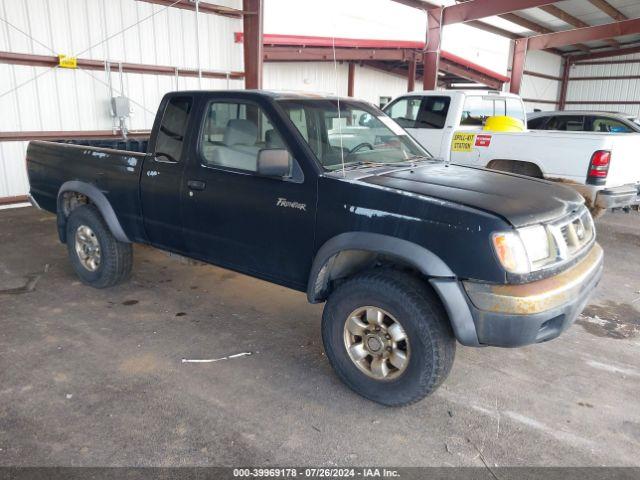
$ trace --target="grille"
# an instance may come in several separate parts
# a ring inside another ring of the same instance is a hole
[[[584,206],[579,211],[569,217],[562,220],[551,225],[550,230],[554,238],[557,250],[557,260],[566,260],[580,253],[594,238],[595,232],[593,221],[591,215]]]

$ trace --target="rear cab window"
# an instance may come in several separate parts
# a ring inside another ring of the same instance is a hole
[[[162,161],[175,162],[180,162],[184,140],[193,101],[191,97],[184,97],[180,96],[171,98],[167,104],[164,111],[157,135],[154,154]]]
[[[483,126],[487,118],[493,116],[507,116],[515,118],[525,123],[525,118],[524,109],[520,100],[512,97],[484,96],[476,95],[478,96],[468,96],[466,97],[460,121],[460,125],[465,126]]]

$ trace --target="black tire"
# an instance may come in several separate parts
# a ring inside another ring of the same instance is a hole
[[[333,292],[325,305],[322,322],[322,335],[326,355],[340,379],[355,392],[375,402],[389,406],[403,406],[419,401],[436,390],[447,377],[452,367],[455,354],[456,342],[449,320],[440,301],[430,287],[417,277],[403,272],[389,269],[364,272],[348,280]],[[406,333],[411,350],[406,368],[397,378],[381,380],[372,378],[361,371],[348,354],[344,336],[345,322],[351,313],[364,306],[377,307],[391,314],[401,325]]]
[[[71,212],[66,225],[66,234],[68,254],[72,265],[76,273],[82,282],[96,288],[104,288],[113,286],[124,281],[130,274],[132,267],[133,256],[131,244],[118,241],[111,232],[97,208],[92,205],[83,205],[76,208]],[[97,239],[100,249],[100,263],[93,271],[84,266],[76,250],[76,232],[80,226],[89,227]]]

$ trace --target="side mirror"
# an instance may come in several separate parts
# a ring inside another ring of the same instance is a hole
[[[259,151],[257,161],[257,173],[264,176],[275,177],[291,177],[291,157],[289,153],[286,149],[264,149]]]

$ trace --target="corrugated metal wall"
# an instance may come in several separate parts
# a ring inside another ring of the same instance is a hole
[[[520,95],[521,93],[522,98],[558,102],[561,82],[557,80],[548,79],[524,74]],[[560,56],[542,51],[532,51],[527,54],[525,70],[555,77],[560,77],[562,72],[562,60]],[[524,102],[528,111],[533,111],[534,109],[547,110],[554,110],[558,107],[554,104],[538,102]]]
[[[348,79],[348,67],[346,63],[338,64],[336,73],[336,68],[332,62],[278,62],[264,64],[264,87],[268,89],[277,89],[315,92],[332,94],[347,95]],[[388,73],[381,70],[358,66],[355,71],[354,96],[378,105],[381,96],[395,97],[407,92],[407,79],[401,76]]]
[[[607,80],[570,80],[568,86],[567,101],[640,101],[640,82],[636,79],[609,79]],[[594,76],[599,77],[640,75],[640,54],[615,57],[616,60],[636,60],[638,63],[607,64],[597,65],[575,65],[571,68],[570,77],[590,77]],[[640,115],[640,104],[630,105],[608,104],[588,104],[582,105],[568,104],[566,109],[577,110],[597,110],[626,112],[630,114]],[[613,60],[614,58],[607,58],[606,60]]]
[[[0,21],[0,51],[46,55],[64,54],[93,59],[193,68],[197,68],[195,12],[160,6],[134,0],[0,0],[0,16],[33,38]],[[103,130],[112,128],[106,74],[100,71],[70,70],[0,64],[0,131],[59,130]],[[242,45],[234,43],[233,32],[242,31],[242,20],[201,13],[199,21],[201,43],[200,61],[202,70],[243,71]],[[163,94],[174,89],[195,89],[199,87],[198,78],[180,78],[177,83],[174,77],[154,75],[124,74],[122,79],[124,94],[132,100],[131,129],[147,129],[151,127],[158,104]],[[0,197],[24,195],[28,189],[24,160],[26,142],[0,142]],[[201,87],[207,89],[227,89],[227,80],[203,79]],[[241,0],[216,0],[219,4],[241,9]],[[111,79],[115,90],[120,90],[120,75],[112,72]],[[231,80],[230,88],[242,88],[243,80]],[[115,34],[137,23],[122,34]]]

